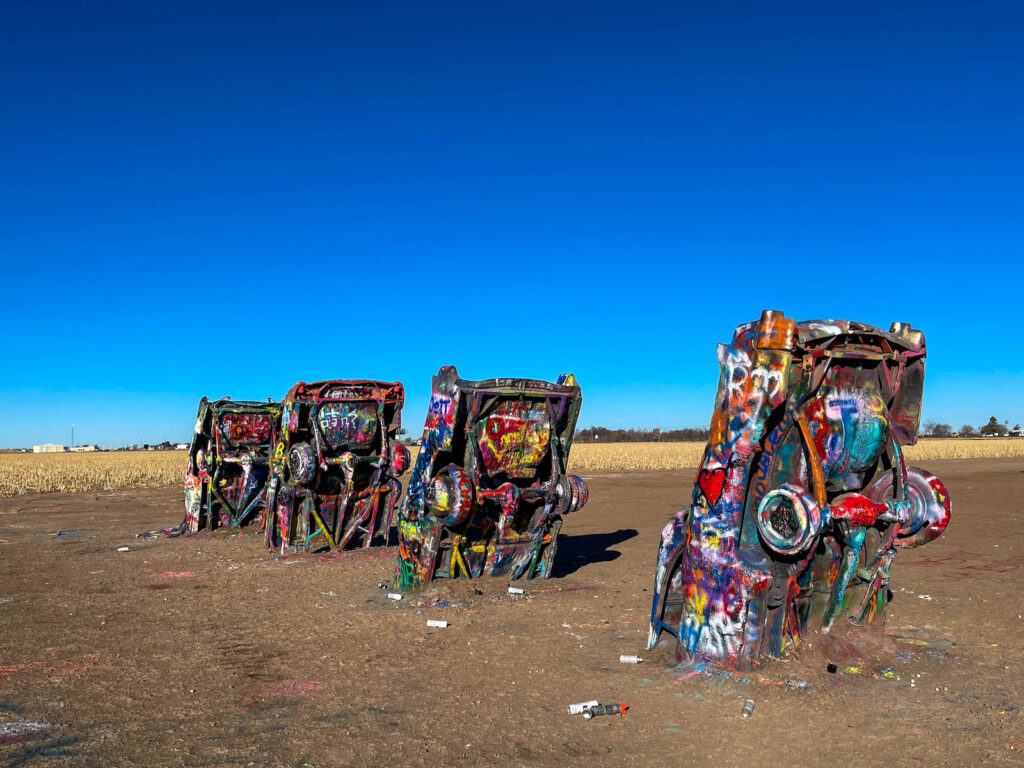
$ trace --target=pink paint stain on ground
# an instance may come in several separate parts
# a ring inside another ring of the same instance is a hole
[[[163,579],[176,578],[191,578],[196,576],[196,573],[192,571],[177,572],[169,571],[165,571],[167,572],[150,574],[148,578],[159,578]]]
[[[320,681],[312,680],[287,680],[270,686],[264,693],[263,698],[274,699],[290,699],[305,698],[310,696],[323,685]]]
[[[62,660],[53,666],[47,666],[47,662],[39,661],[31,661],[13,665],[0,665],[0,682],[4,678],[8,678],[15,674],[36,672],[44,674],[50,680],[61,679],[81,674],[86,670],[97,666],[98,654],[87,654],[87,660],[83,661],[69,660]],[[108,670],[113,668],[108,666],[98,668]]]

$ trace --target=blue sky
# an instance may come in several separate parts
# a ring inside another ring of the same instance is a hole
[[[642,3],[476,2],[439,4],[5,2],[0,39],[0,241],[5,329],[0,341],[0,447],[70,439],[107,445],[188,438],[199,396],[280,397],[298,379],[363,377],[402,380],[407,387],[406,428],[419,433],[433,372],[453,363],[467,379],[511,374],[547,378],[573,370],[585,390],[581,425],[678,427],[708,422],[717,376],[715,345],[768,306],[800,319],[841,316],[886,327],[898,318],[925,330],[930,344],[924,418],[981,424],[990,416],[1024,422],[1022,217],[1024,10],[1016,3]]]

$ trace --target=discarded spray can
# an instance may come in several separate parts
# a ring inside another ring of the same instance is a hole
[[[387,598],[391,600],[399,601],[403,599],[403,595],[399,593],[388,593]]]
[[[519,595],[524,595],[524,589],[516,587],[508,586],[508,594]]]
[[[745,701],[742,710],[742,716],[745,718],[749,718],[753,713],[755,705],[754,701],[749,699]]]
[[[593,701],[582,702],[568,705],[568,715],[574,715],[581,714],[592,707],[600,706],[598,700],[591,700]]]
[[[117,550],[119,552],[128,552],[130,547],[124,546],[120,547],[118,547]]]
[[[620,663],[627,663],[634,664],[643,663],[643,659],[637,655],[628,655],[624,654],[619,657]]]
[[[611,704],[599,705],[588,708],[581,713],[585,720],[589,720],[597,716],[623,714],[628,710],[628,705],[621,704]]]
[[[448,622],[444,620],[437,620],[427,619],[427,626],[430,627],[444,628],[448,627]]]

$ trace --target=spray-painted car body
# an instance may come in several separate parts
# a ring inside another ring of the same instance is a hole
[[[182,526],[185,532],[193,533],[203,528],[212,529],[229,525],[240,526],[259,518],[265,503],[273,436],[280,413],[280,406],[272,401],[232,401],[229,397],[211,401],[205,397],[200,401],[193,437],[190,444],[184,485],[185,493],[186,518]]]
[[[287,394],[282,403],[280,427],[276,435],[265,530],[268,547],[301,547],[308,552],[312,541],[320,539],[332,549],[340,549],[357,542],[367,548],[380,536],[386,541],[392,522],[394,509],[402,488],[398,478],[409,465],[409,452],[398,440],[405,389],[401,383],[366,380],[330,380],[311,383],[299,382]]]
[[[678,513],[665,525],[659,550],[649,645],[653,648],[663,632],[677,637],[677,658],[686,661],[703,660],[748,669],[760,655],[776,656],[808,631],[832,631],[845,624],[882,624],[892,560],[899,549],[931,541],[947,526],[951,508],[947,489],[930,473],[907,466],[900,447],[917,441],[926,351],[923,333],[897,322],[887,331],[854,322],[826,320],[797,323],[778,312],[764,311],[760,321],[739,326],[730,345],[719,345],[721,370],[709,441],[696,477],[691,505]]]
[[[502,378],[479,381],[462,380],[454,367],[445,366],[432,378],[432,392],[421,444],[398,521],[399,552],[394,583],[399,588],[418,587],[435,578],[473,577],[488,575],[516,578],[550,577],[563,515],[584,506],[588,491],[582,479],[565,473],[581,401],[581,392],[572,374],[562,374],[555,383],[530,379]]]

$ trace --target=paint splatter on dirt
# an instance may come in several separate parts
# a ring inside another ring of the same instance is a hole
[[[49,723],[33,721],[23,721],[19,722],[0,722],[0,744],[7,744],[25,741],[35,737],[35,735],[49,728]]]

